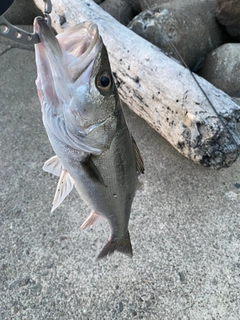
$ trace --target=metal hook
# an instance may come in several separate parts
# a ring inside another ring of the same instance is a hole
[[[30,33],[15,26],[14,26],[7,21],[3,15],[1,16],[0,17],[0,35],[12,40],[19,42],[23,44],[35,44],[40,42],[39,36],[35,33]]]
[[[45,3],[44,14],[44,18],[49,26],[50,28],[51,26],[51,19],[50,14],[52,11],[52,5],[51,0],[43,0]]]
[[[45,3],[44,13],[46,14],[50,14],[52,11],[52,5],[51,0],[43,0]]]
[[[36,44],[40,42],[40,39],[37,33],[30,33],[15,26],[14,26],[8,22],[6,18],[2,15],[0,17],[0,36],[2,36],[21,43],[29,45],[30,44]],[[49,26],[51,27],[51,21],[50,14],[52,10],[52,5],[51,0],[43,0],[45,4],[44,11],[44,18]]]

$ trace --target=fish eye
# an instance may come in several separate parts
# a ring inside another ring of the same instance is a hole
[[[110,81],[110,80],[107,76],[103,75],[100,77],[100,82],[102,87],[107,87],[109,85]]]
[[[112,86],[112,78],[111,74],[110,74],[106,71],[97,76],[97,79],[96,84],[99,91],[104,94],[104,93],[108,93],[111,90]]]

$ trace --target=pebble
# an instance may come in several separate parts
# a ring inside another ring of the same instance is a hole
[[[240,97],[240,43],[229,43],[221,46],[213,51],[209,54],[204,62],[203,66],[199,73],[200,77],[201,76],[218,88],[222,90],[232,97]]]
[[[34,295],[35,292],[36,294],[42,291],[42,285],[38,283],[36,284],[32,287],[31,286],[31,291]]]
[[[120,314],[123,310],[123,303],[120,301],[118,304],[118,311]]]
[[[222,29],[216,21],[215,16],[216,5],[215,4],[215,0],[204,0],[200,2],[197,0],[188,0],[182,1],[174,0],[160,6],[144,11],[135,17],[129,25],[129,28],[141,36],[160,48],[165,52],[176,58],[177,58],[170,44],[170,40],[177,49],[189,67],[193,69],[197,66],[206,55],[223,43],[224,37],[224,33]]]
[[[181,282],[184,283],[186,282],[186,278],[185,273],[184,271],[179,271],[178,274]]]
[[[233,191],[230,191],[225,194],[229,199],[233,201],[233,200],[237,200],[238,196],[238,194],[237,193]]]
[[[27,285],[31,283],[31,278],[29,277],[25,277],[27,278],[18,278],[12,281],[9,285],[9,289],[11,290],[16,288],[17,287],[22,287]]]
[[[132,309],[130,309],[130,311],[133,317],[137,316],[137,314],[136,310]]]

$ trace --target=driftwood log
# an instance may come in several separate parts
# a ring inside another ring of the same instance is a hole
[[[230,166],[240,154],[229,133],[225,129],[186,68],[182,67],[177,61],[166,56],[162,51],[121,24],[100,8],[97,4],[90,0],[52,0],[53,10],[51,15],[53,28],[59,33],[80,22],[90,20],[97,24],[101,35],[108,50],[113,73],[118,87],[121,99],[136,113],[143,118],[158,132],[163,136],[180,152],[185,156],[202,165],[218,168]],[[205,91],[218,113],[229,128],[234,139],[239,143],[237,124],[240,118],[240,106],[234,102],[232,98],[200,77],[196,77]],[[39,9],[43,9],[43,0],[34,0]]]

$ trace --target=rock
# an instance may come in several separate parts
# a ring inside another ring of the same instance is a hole
[[[240,105],[240,98],[238,98],[234,97],[233,100],[233,101],[239,105]]]
[[[218,20],[222,25],[226,26],[226,28],[229,34],[234,37],[237,37],[238,40],[240,40],[240,1],[238,0],[217,0],[217,6],[216,15]]]
[[[216,21],[215,16],[215,0],[187,0],[179,2],[178,0],[174,0],[152,9],[144,11],[134,18],[132,22],[129,24],[129,28],[144,38],[148,40],[160,48],[164,51],[177,59],[177,58],[169,42],[169,38],[181,55],[189,67],[192,69],[198,65],[202,58],[223,43],[224,33]]]
[[[240,97],[240,44],[236,43],[229,43],[221,46],[209,54],[204,62],[203,66],[199,73],[200,77],[201,76],[218,88],[222,90],[231,96],[236,97]]]
[[[103,2],[103,0],[92,0],[96,3],[99,4]]]
[[[5,17],[11,24],[16,25],[32,25],[33,21],[36,16],[42,16],[42,11],[40,11],[35,4],[33,0],[15,0],[13,4],[4,15]],[[42,10],[44,9],[44,1],[42,1]]]
[[[140,4],[141,0],[128,0],[128,2],[133,11],[134,15],[139,14],[142,10],[141,6]]]
[[[139,0],[141,7],[142,10],[146,10],[154,7],[159,6],[165,3],[172,1],[173,0]]]
[[[111,15],[117,20],[124,25],[126,25],[131,21],[134,16],[133,12],[129,3],[128,0],[106,0],[99,5],[107,12]]]

